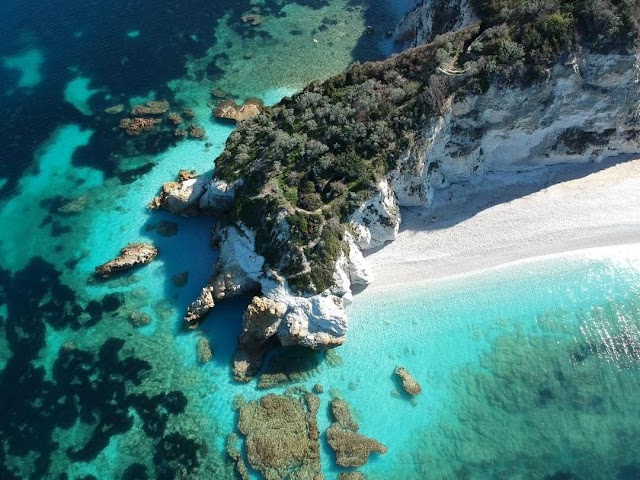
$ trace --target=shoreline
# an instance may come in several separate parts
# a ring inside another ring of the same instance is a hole
[[[538,171],[525,174],[491,175],[474,185],[457,185],[437,193],[430,207],[403,208],[401,228],[396,240],[365,256],[375,280],[363,293],[379,292],[392,287],[424,283],[469,275],[517,263],[599,248],[640,243],[640,209],[634,201],[640,191],[640,159],[615,164],[597,171],[589,171],[582,177],[562,181],[569,170],[593,170],[592,166],[561,167],[552,172]],[[501,191],[500,195],[495,195],[497,185]]]

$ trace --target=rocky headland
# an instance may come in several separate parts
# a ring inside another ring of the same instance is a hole
[[[247,380],[258,370],[263,353],[273,344],[325,349],[344,344],[349,326],[344,308],[352,299],[352,288],[369,285],[372,279],[363,253],[395,240],[401,223],[401,207],[429,206],[435,193],[491,174],[527,172],[551,165],[595,163],[612,156],[638,153],[639,88],[637,81],[640,69],[634,50],[640,7],[629,4],[615,6],[616,22],[600,22],[601,11],[582,2],[567,4],[552,1],[535,11],[521,3],[490,0],[425,0],[407,17],[396,33],[416,46],[383,62],[356,64],[342,74],[321,83],[313,83],[297,94],[239,124],[217,160],[213,179],[200,177],[165,184],[153,205],[180,215],[207,214],[219,217],[213,239],[220,252],[211,280],[185,314],[186,325],[194,328],[222,299],[251,293],[255,297],[245,313],[235,364],[236,379]]]

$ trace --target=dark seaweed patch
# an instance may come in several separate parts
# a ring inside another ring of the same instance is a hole
[[[66,449],[70,461],[91,461],[108,445],[111,437],[128,431],[133,427],[134,418],[131,412],[135,410],[143,420],[145,434],[159,441],[156,455],[162,472],[191,471],[197,464],[198,442],[180,437],[164,437],[168,417],[185,411],[187,400],[182,392],[174,391],[151,396],[129,393],[130,387],[140,385],[152,367],[149,363],[133,356],[123,357],[121,353],[126,341],[119,338],[111,338],[104,342],[96,353],[65,345],[59,352],[51,371],[52,379],[48,379],[44,369],[35,362],[45,344],[46,327],[79,329],[85,327],[77,320],[83,310],[73,290],[60,282],[60,273],[50,264],[38,258],[13,276],[0,268],[0,304],[6,304],[10,321],[2,322],[12,354],[0,376],[0,404],[3,413],[0,417],[0,437],[4,440],[5,448],[0,450],[0,479],[16,478],[6,457],[23,457],[32,452],[38,455],[30,479],[48,478],[52,455],[59,447],[53,436],[55,428],[68,429],[80,422],[94,427],[85,442]],[[84,309],[95,322],[104,312],[117,310],[124,300],[121,294],[105,295],[101,302],[91,301]],[[137,467],[129,471],[129,478],[144,478]]]

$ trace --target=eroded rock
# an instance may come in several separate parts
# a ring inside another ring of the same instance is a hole
[[[214,308],[215,304],[213,297],[212,287],[208,286],[203,288],[197,299],[190,304],[184,317],[184,321],[188,328],[196,328],[199,324],[202,318],[208,314],[210,310]]]
[[[235,470],[239,477],[243,480],[249,480],[250,476],[246,465],[240,451],[237,446],[239,439],[238,435],[234,433],[230,433],[227,437],[226,442],[226,449],[228,456],[234,461]]]
[[[119,256],[114,259],[95,268],[96,275],[106,278],[116,273],[130,269],[134,267],[150,263],[158,254],[157,248],[152,245],[145,243],[131,243],[122,249]]]

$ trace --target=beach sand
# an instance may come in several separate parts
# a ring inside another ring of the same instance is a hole
[[[618,163],[618,158],[598,165],[574,165],[519,174],[487,174],[473,184],[456,185],[437,193],[431,206],[424,208],[402,208],[402,222],[397,239],[366,256],[375,279],[369,290],[383,289],[388,286],[440,279],[485,269],[524,259],[568,252],[587,248],[640,243],[640,158]]]

